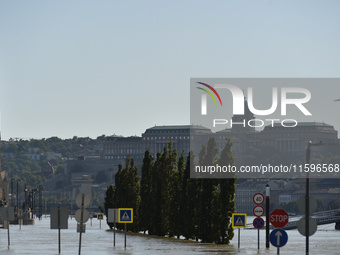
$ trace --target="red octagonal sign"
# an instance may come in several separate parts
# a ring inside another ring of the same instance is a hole
[[[276,228],[282,228],[288,223],[289,217],[288,213],[283,209],[276,209],[272,211],[270,215],[270,223]]]

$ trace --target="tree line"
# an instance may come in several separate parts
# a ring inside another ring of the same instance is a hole
[[[127,156],[125,167],[119,164],[119,169],[115,177],[115,185],[110,185],[107,189],[104,205],[106,216],[109,208],[133,208],[134,212],[133,224],[128,224],[128,230],[135,232],[142,231],[151,235],[178,237],[183,236],[187,239],[205,242],[212,242],[222,244],[228,244],[234,235],[231,220],[232,214],[235,210],[234,198],[235,194],[235,184],[236,178],[224,179],[200,179],[190,178],[190,171],[195,169],[195,155],[191,152],[185,157],[183,152],[178,156],[170,141],[163,151],[158,153],[154,159],[149,150],[145,151],[140,178],[138,169],[134,164],[134,160]],[[210,138],[207,145],[202,145],[198,161],[200,165],[212,165],[217,163],[221,165],[234,165],[234,157],[231,151],[232,143],[228,137],[225,147],[220,154],[217,148],[215,138]],[[117,229],[124,229],[124,224],[117,224]],[[114,223],[108,223],[112,229]]]

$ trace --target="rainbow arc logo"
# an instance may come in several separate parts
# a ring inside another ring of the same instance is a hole
[[[197,82],[197,83],[205,86],[211,90],[217,97],[218,98],[221,105],[222,107],[222,102],[220,97],[216,90],[211,86],[207,84],[201,82]],[[213,100],[215,104],[216,105],[217,105],[216,101],[214,97],[211,93],[211,92],[206,89],[199,87],[197,87],[197,88],[206,92]]]
[[[197,82],[197,83],[202,85],[208,88],[207,90],[206,88],[198,87],[196,88],[199,89],[207,93],[213,100],[215,104],[216,106],[217,104],[217,103],[214,96],[208,89],[209,89],[216,95],[219,101],[221,106],[222,106],[222,102],[220,97],[216,90],[211,86],[205,83],[199,82]],[[206,115],[207,113],[207,96],[206,94],[202,94],[201,101],[201,113],[202,115]]]

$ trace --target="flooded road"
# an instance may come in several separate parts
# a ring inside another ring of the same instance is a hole
[[[199,254],[203,255],[222,254],[277,254],[277,249],[272,246],[268,249],[265,249],[265,230],[260,230],[260,250],[257,249],[257,230],[251,229],[241,229],[240,249],[236,248],[238,244],[237,233],[235,229],[235,236],[230,245],[223,245],[203,244],[191,242],[160,238],[152,238],[148,236],[132,235],[127,235],[127,246],[125,250],[124,245],[124,234],[120,233],[116,233],[116,247],[113,249],[113,233],[108,231],[105,221],[102,221],[102,228],[99,228],[99,222],[93,218],[93,223],[90,227],[90,221],[87,222],[86,233],[82,235],[82,243],[81,254],[94,254],[98,255],[111,254],[138,255],[154,255],[165,254],[188,255]],[[37,220],[35,225],[31,226],[23,226],[20,231],[18,225],[11,225],[10,230],[11,246],[9,251],[7,245],[7,230],[0,228],[0,254],[39,254],[43,255],[52,254],[58,254],[58,230],[50,230],[50,219],[43,217],[41,221]],[[310,237],[310,254],[340,254],[340,231],[336,231],[333,224],[319,226],[318,230],[314,235]],[[69,219],[69,229],[65,230],[61,230],[61,254],[78,254],[79,237],[79,233],[76,233],[76,223],[75,219]],[[305,254],[305,237],[301,236],[297,230],[288,230],[288,244],[280,249],[280,254]]]

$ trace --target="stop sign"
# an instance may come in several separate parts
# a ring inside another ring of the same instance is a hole
[[[276,228],[282,228],[288,223],[289,217],[288,213],[283,209],[276,209],[272,211],[270,215],[270,223]]]

